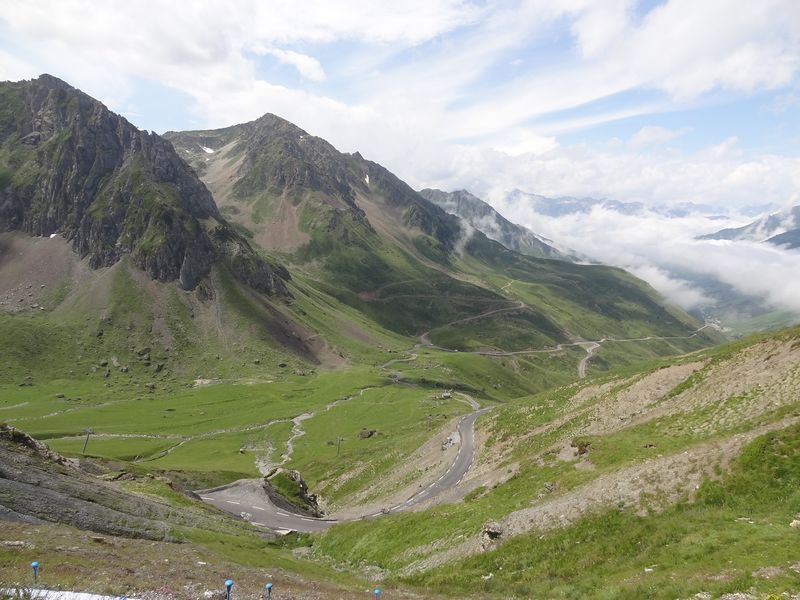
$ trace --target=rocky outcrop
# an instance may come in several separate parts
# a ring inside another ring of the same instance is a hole
[[[0,230],[22,230],[38,237],[59,233],[71,241],[75,250],[95,268],[114,264],[124,254],[130,254],[135,264],[159,281],[176,281],[184,289],[194,289],[217,261],[228,262],[237,278],[263,292],[283,294],[288,273],[264,262],[244,238],[222,218],[208,190],[165,138],[140,130],[91,97],[52,76],[44,75],[35,80],[0,85]]]
[[[481,546],[483,550],[493,547],[505,534],[505,528],[495,521],[491,521],[484,524],[481,531]]]
[[[323,514],[318,504],[316,495],[310,494],[306,483],[299,472],[278,467],[266,475],[263,481],[264,489],[270,500],[275,506],[292,512],[305,514],[320,518]]]
[[[0,519],[35,523],[54,522],[113,535],[160,540],[171,540],[170,527],[164,519],[175,518],[174,511],[166,505],[128,494],[75,468],[67,461],[24,433],[11,427],[0,425]]]

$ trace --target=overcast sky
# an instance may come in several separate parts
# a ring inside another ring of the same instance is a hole
[[[800,4],[799,0],[562,0],[503,1],[405,0],[401,2],[253,0],[146,1],[6,0],[0,15],[0,80],[15,80],[49,72],[95,96],[142,128],[159,131],[224,126],[274,112],[347,151],[358,151],[390,168],[415,187],[467,188],[489,198],[516,187],[545,195],[587,195],[648,203],[701,202],[730,207],[768,203],[781,206],[800,202]]]

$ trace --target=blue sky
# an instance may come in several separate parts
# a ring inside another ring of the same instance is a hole
[[[516,188],[549,195],[593,195],[647,203],[708,202],[731,208],[767,202],[780,206],[800,202],[800,4],[795,0],[716,0],[471,2],[459,0],[412,0],[396,4],[355,1],[282,1],[103,2],[10,0],[0,16],[0,79],[30,78],[47,71],[97,97],[141,127],[158,131],[223,126],[275,112],[346,151],[359,151],[393,170],[415,187],[469,188],[490,200]]]

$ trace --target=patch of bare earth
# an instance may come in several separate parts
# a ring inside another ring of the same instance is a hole
[[[704,480],[717,477],[717,466],[725,467],[740,451],[742,447],[760,435],[799,423],[800,417],[791,417],[720,441],[696,445],[683,453],[650,459],[601,476],[558,497],[528,508],[512,512],[499,522],[507,538],[533,530],[545,531],[570,525],[582,517],[610,506],[657,509],[662,508],[696,491]],[[491,549],[481,535],[475,535],[452,547],[411,564],[403,570],[404,574],[427,570],[455,560]]]
[[[703,481],[725,471],[744,445],[761,435],[800,422],[800,416],[785,416],[781,409],[797,404],[800,397],[800,342],[771,340],[747,348],[726,359],[714,362],[702,361],[660,369],[642,377],[581,389],[567,404],[567,411],[549,423],[535,428],[521,438],[526,438],[561,431],[560,439],[537,454],[525,458],[533,461],[547,453],[561,456],[563,460],[576,461],[576,468],[593,469],[587,457],[579,457],[572,443],[577,435],[608,435],[663,417],[677,417],[679,426],[717,437],[691,446],[681,453],[651,458],[625,466],[613,472],[600,473],[594,480],[555,497],[532,498],[532,506],[508,514],[500,522],[505,538],[534,530],[546,530],[569,525],[586,514],[612,506],[628,507],[639,511],[658,510],[694,492]],[[483,536],[475,535],[449,548],[446,543],[409,550],[409,556],[421,557],[405,569],[406,573],[428,569],[490,548]],[[481,478],[504,480],[509,469],[517,468],[512,452],[521,439],[517,438],[488,448],[480,444],[479,462],[463,485],[474,488]],[[681,393],[671,396],[670,391],[696,372],[699,380]],[[486,425],[478,433],[479,441],[486,443]]]
[[[306,233],[301,231],[299,225],[298,207],[288,198],[284,196],[280,200],[276,209],[275,215],[264,224],[260,225],[254,224],[251,228],[257,231],[255,241],[264,247],[288,252],[299,248],[310,241],[310,236]]]
[[[552,420],[513,438],[498,442],[491,446],[487,444],[482,444],[478,453],[476,473],[494,470],[506,462],[508,458],[519,445],[528,439],[557,430],[566,424],[586,414],[588,409],[587,405],[594,403],[606,396],[610,391],[625,382],[614,380],[609,382],[579,387],[577,391],[566,403],[562,413]],[[483,425],[482,429],[488,430],[493,429],[493,422],[489,421]],[[537,405],[533,405],[527,409],[532,412],[542,408]],[[487,432],[484,438],[487,442],[490,436]],[[480,430],[476,433],[480,436],[482,432]]]
[[[231,194],[233,186],[238,179],[238,172],[245,154],[234,156],[230,155],[239,141],[235,140],[215,151],[213,155],[203,157],[207,168],[201,178],[211,192],[217,204],[221,206],[227,202]]]
[[[706,365],[706,360],[660,369],[635,381],[630,385],[601,404],[594,407],[589,424],[581,433],[585,435],[606,434],[616,431],[628,426],[627,421],[639,422],[636,418],[641,416],[643,421],[653,419],[651,409],[679,384]]]
[[[765,413],[797,402],[800,395],[800,344],[796,341],[769,340],[744,349],[731,358],[711,365],[702,380],[690,389],[662,404],[656,411],[687,413],[698,410],[705,410],[709,417],[694,426],[694,431],[708,433],[756,420]]]
[[[0,311],[13,312],[43,310],[49,299],[61,286],[70,284],[74,277],[81,275],[86,269],[67,241],[59,235],[50,238],[30,236],[19,232],[0,233]]]

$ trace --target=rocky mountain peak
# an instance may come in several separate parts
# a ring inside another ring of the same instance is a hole
[[[436,189],[422,189],[419,194],[445,211],[457,216],[488,237],[517,252],[533,257],[564,260],[571,260],[569,256],[558,250],[545,240],[526,228],[508,221],[490,205],[468,191],[463,189],[452,192],[446,192]]]
[[[246,256],[247,273],[235,274],[263,292],[284,291],[284,286],[237,232],[221,217],[210,192],[175,151],[171,143],[157,135],[140,130],[96,100],[55,77],[44,75],[34,80],[0,84],[0,229],[21,230],[40,237],[60,232],[93,267],[111,266],[124,254],[130,254],[135,264],[159,281],[177,281],[185,289],[193,289],[217,259]]]

